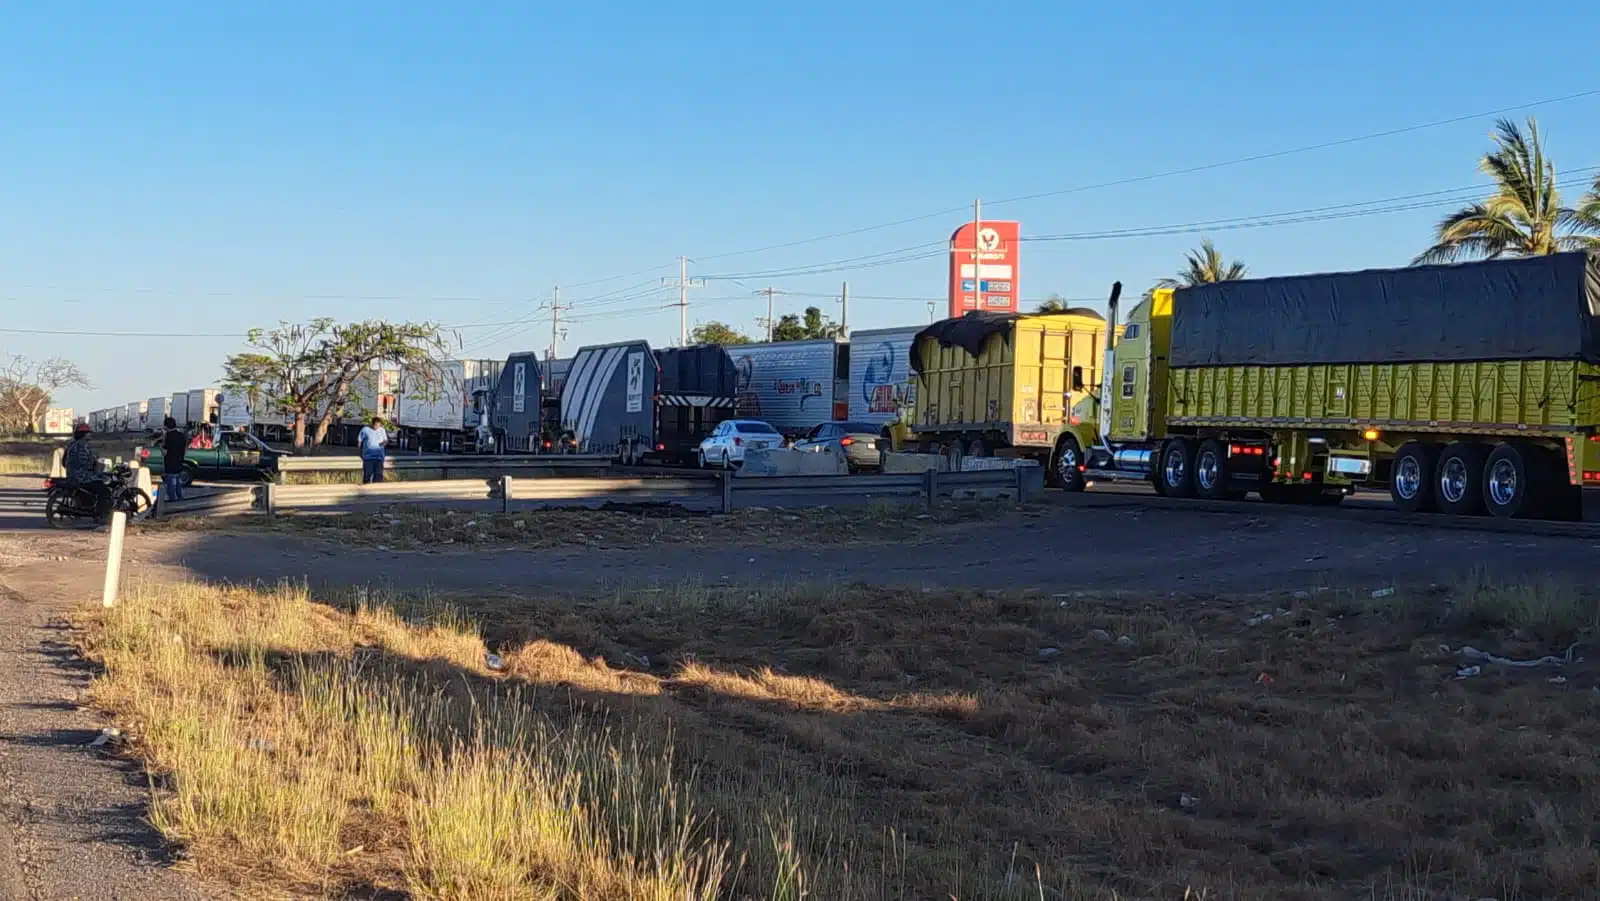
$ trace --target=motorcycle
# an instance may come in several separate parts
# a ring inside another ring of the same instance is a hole
[[[48,522],[54,528],[82,528],[100,525],[101,521],[96,517],[96,494],[85,485],[54,477],[46,480],[45,514]],[[148,514],[153,508],[153,501],[148,493],[134,484],[133,468],[125,464],[119,464],[109,472],[94,476],[93,481],[106,485],[111,497],[111,511],[123,511],[130,520],[136,520]]]

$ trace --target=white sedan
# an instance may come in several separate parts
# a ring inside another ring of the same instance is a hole
[[[784,445],[783,436],[771,425],[763,421],[738,419],[725,421],[719,424],[713,432],[700,443],[697,460],[702,468],[713,465],[729,468],[743,463],[745,451],[752,449],[778,448]]]

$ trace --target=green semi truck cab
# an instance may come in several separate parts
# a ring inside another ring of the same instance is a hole
[[[1080,490],[1094,480],[1147,480],[1164,496],[1228,499],[1254,493],[1272,502],[1336,504],[1360,487],[1387,489],[1401,511],[1566,519],[1581,518],[1583,485],[1600,483],[1600,255],[1569,253],[1535,258],[1241,281],[1151,292],[1132,308],[1118,336],[1119,287],[1114,289],[1107,320],[1105,379],[1074,408],[1076,426],[1061,441],[1083,448],[1082,478],[1064,478],[1065,488]]]

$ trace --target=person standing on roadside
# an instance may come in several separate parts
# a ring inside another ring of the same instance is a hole
[[[183,486],[185,458],[189,441],[184,431],[178,428],[174,418],[168,415],[163,422],[164,433],[162,438],[163,462],[162,485],[166,500],[170,502],[182,501],[184,497]]]
[[[383,473],[388,437],[383,427],[381,418],[374,416],[369,425],[362,428],[358,436],[363,471],[362,484],[369,484],[383,481]]]

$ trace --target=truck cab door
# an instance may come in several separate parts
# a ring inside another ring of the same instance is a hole
[[[1108,386],[1102,397],[1102,403],[1109,403],[1111,411],[1111,438],[1118,440],[1142,440],[1150,436],[1149,363],[1148,321],[1141,322],[1136,319],[1129,322],[1115,349],[1113,371],[1105,381]]]

